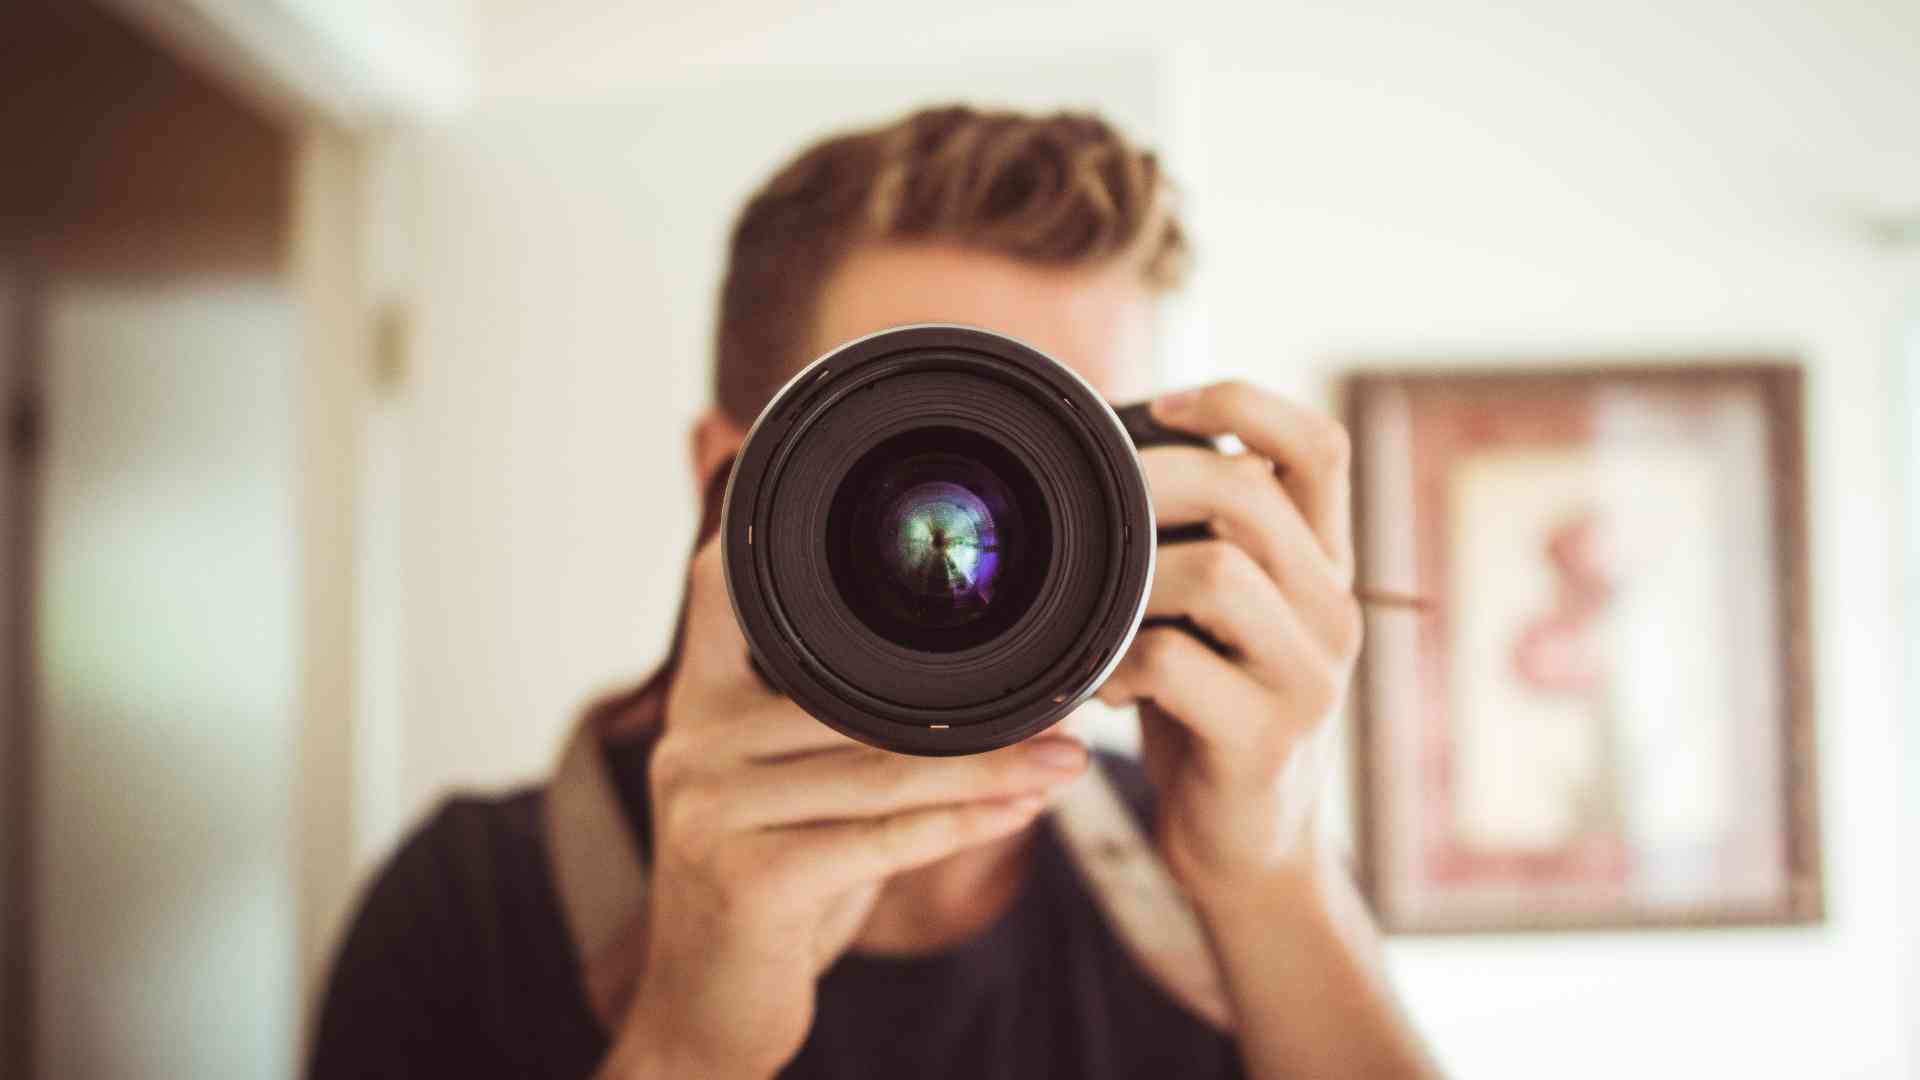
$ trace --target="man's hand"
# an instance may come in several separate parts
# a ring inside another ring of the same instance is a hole
[[[1171,869],[1197,901],[1237,892],[1283,868],[1310,868],[1314,859],[1317,809],[1333,766],[1329,719],[1344,697],[1362,634],[1361,614],[1352,593],[1347,435],[1340,424],[1245,383],[1230,382],[1160,398],[1152,413],[1169,426],[1207,436],[1235,435],[1248,451],[1232,455],[1185,447],[1154,448],[1141,454],[1160,525],[1210,524],[1215,539],[1161,547],[1149,603],[1149,616],[1186,616],[1227,649],[1224,656],[1178,628],[1156,627],[1142,631],[1100,695],[1111,704],[1141,700],[1144,761],[1159,791],[1160,844]]]
[[[637,990],[603,1076],[770,1076],[799,1051],[811,1026],[816,979],[850,944],[888,877],[1013,833],[1034,820],[1052,791],[1084,770],[1088,752],[1073,738],[1053,734],[984,755],[922,759],[869,748],[831,730],[765,687],[753,672],[726,594],[717,540],[698,551],[691,571],[686,634],[650,769],[654,862]]]
[[[1204,921],[1237,1015],[1236,1033],[1249,1076],[1429,1077],[1439,1072],[1394,1001],[1370,917],[1342,866],[1320,848],[1317,818],[1332,768],[1330,720],[1344,697],[1363,631],[1352,584],[1347,435],[1336,422],[1243,383],[1225,383],[1159,400],[1152,411],[1164,424],[1206,436],[1236,435],[1248,451],[1230,456],[1193,448],[1155,448],[1142,453],[1160,523],[1207,523],[1216,539],[1161,548],[1148,613],[1188,618],[1226,649],[1224,656],[1181,629],[1155,628],[1142,633],[1100,694],[1110,702],[1141,700],[1145,763],[1158,788],[1158,833],[1163,855]]]

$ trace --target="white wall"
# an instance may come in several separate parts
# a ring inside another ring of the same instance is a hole
[[[1902,912],[1920,909],[1920,784],[1912,780],[1920,774],[1920,723],[1913,722],[1912,709],[1920,700],[1920,245],[1909,243],[1905,252],[1909,286],[1904,346],[1904,391],[1894,405],[1895,419],[1894,455],[1904,463],[1906,502],[1904,609],[1907,663],[1901,700],[1908,708],[1903,714],[1904,748],[1899,768],[1905,804],[1900,812],[1901,832],[1898,840],[1902,878],[1898,895]],[[1920,937],[1909,920],[1902,952],[1904,977],[1900,999],[1905,1036],[1904,1053],[1911,1077],[1920,1077]]]
[[[1899,503],[1886,404],[1896,389],[1893,340],[1902,313],[1898,274],[1854,232],[1846,211],[1920,175],[1920,158],[1885,155],[1920,108],[1920,34],[1910,18],[1905,69],[1885,65],[1884,41],[1774,9],[1674,25],[1599,16],[1531,24],[1493,20],[1327,26],[1305,36],[1272,35],[1264,56],[1218,50],[1181,116],[1200,125],[1204,173],[1211,372],[1249,373],[1312,394],[1350,362],[1787,350],[1808,361],[1815,663],[1830,920],[1814,930],[1398,940],[1392,959],[1416,1015],[1458,1075],[1871,1077],[1902,1075],[1897,979],[1899,805],[1894,779],[1901,697],[1892,536]],[[1263,130],[1285,137],[1246,137],[1253,102]]]
[[[268,1077],[292,1072],[299,1005],[293,799],[295,660],[291,317],[285,294],[265,284],[197,282],[190,286],[61,284],[49,293],[42,358],[47,412],[37,550],[38,818],[34,1012],[38,1074],[52,1077]]]
[[[1808,362],[1818,707],[1830,919],[1811,929],[1396,940],[1391,959],[1417,1018],[1455,1073],[1473,1076],[1716,1075],[1866,1077],[1899,1076],[1896,722],[1902,718],[1893,536],[1901,497],[1891,459],[1899,274],[1858,235],[1856,214],[1919,197],[1920,12],[1862,5],[1407,5],[1251,12],[1204,3],[1169,16],[1163,4],[1067,5],[1036,13],[993,2],[920,12],[859,0],[806,16],[762,4],[709,5],[670,21],[584,3],[475,5],[476,106],[457,122],[396,137],[418,195],[417,342],[393,465],[406,475],[396,816],[412,817],[446,785],[526,779],[543,768],[573,708],[593,689],[644,671],[664,644],[692,519],[683,430],[701,401],[722,231],[739,199],[782,154],[831,123],[890,112],[913,90],[1101,103],[1167,149],[1191,193],[1203,268],[1180,344],[1185,378],[1246,373],[1326,404],[1334,375],[1354,364],[1789,351]]]

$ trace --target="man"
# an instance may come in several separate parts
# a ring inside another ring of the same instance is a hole
[[[697,548],[673,656],[646,686],[590,711],[584,738],[617,793],[621,826],[648,864],[648,889],[610,945],[589,956],[570,934],[550,839],[570,821],[553,791],[450,803],[406,843],[371,891],[339,958],[318,1030],[314,1075],[702,1077],[1320,1077],[1429,1075],[1434,1069],[1390,998],[1370,921],[1318,825],[1332,757],[1328,725],[1340,706],[1362,632],[1351,580],[1346,436],[1337,423],[1237,382],[1159,398],[1161,421],[1201,435],[1237,435],[1247,454],[1164,447],[1142,454],[1160,523],[1208,522],[1217,539],[1162,549],[1148,614],[1189,617],[1227,647],[1224,655],[1171,627],[1143,630],[1099,695],[1110,704],[1140,703],[1145,770],[1056,731],[989,754],[937,760],[895,755],[851,742],[768,690],[753,673],[721,579],[717,542]],[[715,483],[759,409],[801,364],[834,345],[895,324],[954,321],[1008,333],[1063,361],[1113,400],[1145,389],[1157,295],[1178,285],[1187,250],[1157,163],[1097,119],[938,109],[813,146],[750,200],[735,229],[720,307],[715,407],[694,427],[692,453],[712,532]],[[1135,964],[1076,874],[1047,815],[1050,799],[1087,768],[1105,769],[1130,800],[1199,921],[1226,1001],[1220,1017],[1197,1016]]]

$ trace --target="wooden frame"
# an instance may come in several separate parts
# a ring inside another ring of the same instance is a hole
[[[1346,418],[1353,437],[1358,579],[1433,598],[1428,616],[1374,615],[1355,684],[1354,794],[1361,881],[1384,928],[1398,933],[1803,923],[1824,917],[1815,763],[1801,370],[1789,361],[1356,373],[1345,382]],[[1528,755],[1550,735],[1592,753]],[[1561,760],[1576,762],[1561,787],[1544,779]],[[1771,533],[1766,545],[1740,543],[1758,527]],[[1670,762],[1658,714],[1679,745]],[[1668,610],[1696,619],[1649,620],[1645,613]]]

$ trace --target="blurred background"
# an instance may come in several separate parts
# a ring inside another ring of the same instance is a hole
[[[0,1076],[288,1076],[297,1071],[314,996],[357,891],[407,828],[452,788],[498,788],[539,778],[584,699],[646,672],[664,651],[694,517],[685,431],[705,400],[713,303],[730,215],[777,163],[820,134],[936,101],[1098,109],[1161,152],[1182,187],[1201,261],[1160,342],[1169,382],[1244,375],[1330,408],[1348,369],[1579,358],[1787,356],[1804,364],[1812,641],[1825,917],[1783,927],[1394,937],[1389,958],[1417,1023],[1455,1075],[1479,1077],[1673,1075],[1920,1077],[1920,494],[1920,6],[1865,2],[1165,4],[630,3],[579,0],[10,0],[0,7],[0,380],[7,412],[0,672],[5,712]]]

